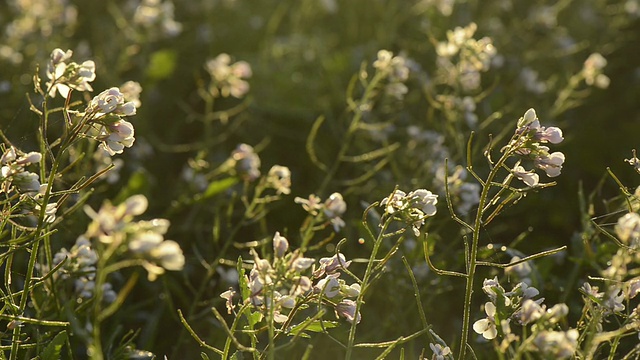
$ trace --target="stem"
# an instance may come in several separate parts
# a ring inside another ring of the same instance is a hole
[[[332,180],[349,148],[351,140],[361,121],[363,112],[358,105],[354,110],[355,112],[352,120],[346,133],[341,146],[335,160],[331,166],[317,192],[321,194],[326,188],[331,180]],[[387,76],[387,74],[383,72],[377,72],[372,79],[366,88],[364,93],[361,98],[359,105],[364,105],[373,96],[373,92],[379,82]]]
[[[382,228],[375,240],[374,244],[361,285],[361,290],[356,302],[355,318],[351,325],[349,335],[346,355],[344,360],[350,360],[352,352],[354,346],[357,323],[356,319],[360,311],[364,296],[368,288],[370,279],[372,275],[372,270],[376,257],[378,251],[388,227],[392,220],[390,216],[382,225]]]
[[[466,355],[467,343],[470,324],[470,313],[473,290],[475,273],[477,264],[477,256],[480,233],[481,226],[483,225],[482,218],[485,206],[489,197],[489,190],[491,189],[493,180],[495,178],[505,162],[512,152],[509,148],[501,157],[492,168],[486,180],[482,186],[482,191],[473,228],[473,233],[470,252],[467,259],[468,263],[468,270],[466,279],[463,322],[458,360],[464,360]]]

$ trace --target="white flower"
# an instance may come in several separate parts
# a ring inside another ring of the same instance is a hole
[[[513,174],[527,185],[531,187],[536,186],[539,182],[539,175],[532,171],[528,171],[526,170],[521,166],[519,165],[513,168]]]
[[[273,238],[273,244],[274,252],[275,256],[280,258],[284,256],[284,255],[288,249],[289,245],[287,240],[285,237],[281,236],[279,232],[276,232]]]
[[[344,291],[345,296],[354,298],[358,296],[359,296],[360,292],[361,292],[361,288],[360,284],[356,283],[350,285],[342,287],[343,293]]]
[[[291,173],[288,167],[278,165],[274,165],[269,171],[267,177],[267,185],[275,189],[276,189],[277,194],[289,194],[291,191]]]
[[[336,312],[339,316],[345,317],[347,321],[351,323],[355,322],[357,325],[361,320],[361,316],[359,312],[356,315],[356,302],[349,299],[345,299],[338,303],[335,308]]]
[[[411,206],[419,209],[423,211],[426,216],[432,216],[436,214],[437,209],[436,207],[438,195],[434,194],[429,191],[425,189],[418,189],[411,192],[407,195],[407,199],[409,199]]]
[[[545,171],[548,177],[554,177],[559,176],[561,172],[562,166],[565,160],[565,155],[561,152],[555,152],[544,157],[540,157],[535,160],[535,166]]]
[[[126,102],[130,102],[137,108],[141,107],[140,94],[142,91],[142,87],[138,82],[132,81],[128,81],[120,86],[120,90],[123,95]]]
[[[230,289],[220,294],[220,297],[226,300],[225,304],[227,309],[228,314],[232,314],[233,310],[235,307],[233,303],[233,296],[237,293],[232,289]]]
[[[405,209],[406,203],[406,193],[400,190],[395,190],[390,197],[384,198],[381,202],[381,206],[385,206],[385,213],[392,214],[399,210]]]
[[[136,114],[136,107],[134,102],[125,102],[125,97],[116,86],[103,91],[92,99],[86,111],[96,113],[96,118],[106,114],[111,113],[124,116],[131,116]]]
[[[303,271],[309,268],[315,261],[316,260],[312,258],[298,257],[292,263],[291,267],[294,271],[299,272]]]
[[[245,144],[239,144],[230,156],[235,163],[235,170],[244,180],[253,181],[260,177],[260,171],[261,161],[258,155],[254,151],[252,146]]]
[[[104,134],[99,137],[102,142],[99,147],[106,151],[111,156],[122,153],[125,147],[130,148],[133,144],[135,140],[134,135],[135,131],[132,124],[124,120],[120,120],[116,122],[109,124],[104,127]]]
[[[476,321],[473,325],[473,330],[477,333],[482,335],[485,339],[489,340],[494,339],[497,335],[497,330],[494,317],[496,313],[496,308],[494,304],[488,301],[485,305],[485,311],[487,315],[487,318]]]
[[[249,90],[249,83],[243,79],[252,77],[252,73],[250,65],[246,62],[240,61],[230,65],[231,59],[227,53],[221,53],[215,59],[207,60],[205,67],[211,76],[213,81],[212,86],[209,88],[214,96],[220,94],[224,97],[232,96],[236,98],[242,98]]]
[[[626,214],[618,219],[618,221],[615,227],[615,231],[619,238],[623,243],[633,245],[637,244],[640,240],[640,214],[633,212]]]
[[[525,299],[520,310],[518,313],[521,324],[526,325],[541,318],[544,313],[544,308],[539,304],[537,302],[530,299]]]
[[[165,240],[156,247],[150,251],[150,256],[157,262],[166,270],[179,271],[184,267],[185,262],[185,258],[181,249],[178,243],[172,240]]]
[[[565,332],[563,331],[541,331],[534,339],[533,343],[539,351],[556,358],[561,359],[570,357],[575,353],[578,343],[579,332],[575,329],[571,329]]]
[[[336,277],[328,275],[317,283],[314,288],[318,291],[325,295],[326,297],[331,298],[336,297],[340,292],[340,284]]]
[[[52,223],[55,221],[56,217],[57,207],[57,203],[53,202],[55,203],[50,203],[46,205],[45,209],[45,213],[44,222],[48,223]],[[36,204],[35,207],[36,212],[36,216],[39,216],[39,214],[41,210],[41,206],[38,204]]]
[[[451,351],[449,347],[447,346],[443,347],[443,345],[430,343],[429,345],[434,355],[432,359],[437,360],[444,360],[447,356],[451,355]]]
[[[320,267],[316,272],[320,275],[314,274],[316,276],[321,276],[325,273],[328,274],[332,274],[343,268],[347,268],[351,263],[351,261],[346,261],[345,257],[342,253],[338,253],[338,254],[331,257],[330,258],[326,257],[319,259]]]
[[[151,232],[149,231],[136,234],[136,236],[130,241],[128,246],[130,251],[139,254],[145,254],[150,252],[160,244],[161,244],[163,240],[163,236],[157,233]]]

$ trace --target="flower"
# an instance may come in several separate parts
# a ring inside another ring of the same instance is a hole
[[[287,240],[285,237],[281,236],[279,232],[276,232],[273,238],[273,245],[275,257],[282,258],[288,249],[289,245]]]
[[[607,76],[602,73],[602,71],[607,64],[607,60],[599,53],[592,53],[585,61],[583,66],[582,73],[585,79],[586,85],[595,86],[604,89],[608,87],[610,80]]]
[[[564,162],[565,158],[564,154],[560,152],[555,152],[546,156],[541,156],[534,160],[535,166],[545,171],[548,177],[554,177],[559,176]]]
[[[325,274],[330,275],[336,273],[339,269],[343,268],[347,268],[351,263],[351,261],[346,261],[345,257],[341,252],[329,258],[325,256],[319,260],[320,268],[314,272],[314,276],[319,277]]]
[[[435,344],[431,343],[429,345],[430,347],[433,352],[433,360],[443,360],[447,357],[451,355],[451,351],[449,347],[447,346],[443,346],[439,344]]]
[[[333,298],[340,294],[340,284],[337,279],[335,275],[328,275],[319,281],[314,287],[315,290],[324,295],[328,298]]]
[[[312,258],[298,257],[292,262],[291,266],[291,270],[292,269],[297,272],[300,272],[305,270],[315,263],[315,259]]]
[[[261,162],[259,157],[254,151],[252,146],[245,144],[239,144],[233,152],[232,151],[231,158],[235,164],[235,170],[242,179],[248,181],[255,181],[260,175],[260,168]]]
[[[51,53],[50,62],[47,67],[46,76],[50,81],[46,84],[48,88],[48,96],[55,97],[57,91],[62,97],[67,98],[71,89],[82,91],[94,91],[89,82],[95,80],[95,63],[91,60],[84,61],[81,65],[74,62],[66,63],[72,55],[72,51],[68,50],[65,52],[58,48]]]
[[[540,351],[555,358],[560,359],[571,357],[575,352],[578,344],[579,332],[575,329],[571,329],[567,331],[542,331],[536,335],[533,341],[533,345]]]
[[[120,90],[126,102],[130,102],[137,108],[141,107],[140,94],[142,91],[142,87],[138,82],[132,81],[128,81],[120,86]]]
[[[523,167],[519,165],[514,167],[512,171],[515,176],[520,180],[524,182],[527,185],[531,187],[538,185],[539,181],[539,175],[532,171],[528,171],[523,168]]]
[[[344,299],[334,307],[338,316],[345,317],[347,321],[351,323],[355,322],[357,325],[361,320],[361,316],[359,312],[356,315],[356,310],[357,306],[355,301],[348,299]]]
[[[406,203],[406,193],[400,190],[396,189],[391,195],[390,197],[385,197],[381,202],[381,206],[385,206],[385,213],[392,214],[399,210],[405,209]]]
[[[341,217],[346,211],[347,206],[341,194],[337,192],[333,192],[325,201],[323,205],[323,211],[325,215],[330,221],[334,228],[334,231],[337,232],[343,227],[345,226],[345,223]]]
[[[249,78],[253,75],[250,65],[244,61],[240,61],[230,65],[231,57],[225,53],[221,53],[216,58],[211,59],[206,62],[205,68],[212,78],[212,83],[210,87],[210,92],[215,96],[221,95],[224,97],[232,96],[236,98],[242,98],[249,90],[249,83],[243,79]]]
[[[121,120],[104,126],[102,134],[98,138],[102,143],[98,146],[103,150],[104,150],[111,156],[122,153],[125,147],[129,148],[132,146],[135,140],[134,133],[134,128],[132,124],[124,120]]]
[[[111,113],[124,116],[131,116],[136,114],[136,107],[134,102],[125,102],[125,96],[121,93],[119,88],[113,86],[112,88],[105,90],[93,98],[87,108],[86,113],[96,113],[95,117],[98,118],[104,115]]]
[[[288,167],[278,165],[274,165],[269,171],[266,180],[269,187],[276,189],[277,194],[289,194],[291,191],[291,173]]]
[[[544,314],[544,308],[539,304],[537,302],[530,299],[526,299],[522,304],[520,311],[518,313],[518,317],[521,324],[526,325],[541,318]]]
[[[477,333],[482,335],[485,339],[489,340],[494,339],[497,335],[497,330],[494,317],[496,313],[496,309],[495,305],[491,302],[487,302],[485,305],[485,311],[487,315],[487,318],[476,321],[473,325],[473,330]]]
[[[621,241],[626,244],[630,244],[635,247],[640,241],[640,215],[634,212],[630,212],[619,218],[617,223],[614,228],[615,231]]]
[[[436,207],[438,195],[436,195],[427,190],[423,189],[418,189],[408,193],[407,197],[411,206],[420,209],[427,216],[434,216],[437,210]]]
[[[323,205],[321,202],[321,198],[314,194],[310,194],[308,199],[306,199],[299,197],[294,198],[294,203],[301,204],[304,210],[310,214],[315,216],[322,207],[323,209]]]
[[[492,302],[496,302],[496,300],[499,294],[504,294],[505,292],[504,288],[498,283],[497,276],[492,279],[484,279],[482,289],[485,293],[490,298]]]

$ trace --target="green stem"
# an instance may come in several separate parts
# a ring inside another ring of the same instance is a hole
[[[356,130],[358,129],[363,113],[361,106],[367,103],[373,96],[378,83],[388,75],[383,72],[377,72],[370,82],[367,86],[358,105],[354,110],[355,112],[352,120],[346,133],[341,146],[335,160],[325,176],[317,192],[320,194],[328,187],[329,183],[335,175],[341,163],[349,148],[353,136]]]
[[[510,149],[505,151],[501,158],[493,166],[483,185],[477,212],[473,228],[473,235],[469,255],[466,260],[468,265],[468,270],[466,279],[463,322],[458,360],[465,360],[470,324],[470,314],[473,290],[477,261],[477,257],[480,234],[480,230],[483,223],[482,218],[484,214],[486,204],[489,197],[489,190],[491,189],[493,181],[507,159],[512,154],[512,150]]]
[[[360,294],[357,298],[356,303],[355,319],[351,324],[348,341],[347,350],[345,358],[346,360],[350,360],[354,346],[357,323],[356,319],[360,311],[361,306],[363,302],[364,296],[370,284],[369,283],[372,275],[372,271],[376,258],[377,253],[381,244],[387,229],[393,218],[389,217],[382,225],[382,227],[374,243],[373,247],[362,282]]]

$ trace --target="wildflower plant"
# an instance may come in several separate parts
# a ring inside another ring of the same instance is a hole
[[[75,4],[65,0],[8,0],[0,9],[0,223],[0,324],[3,328],[0,359],[302,358],[541,359],[635,358],[640,354],[638,247],[640,243],[640,161],[627,143],[633,141],[637,80],[638,1],[488,2],[448,0],[266,1],[260,5],[230,0],[207,1],[137,0]]]

